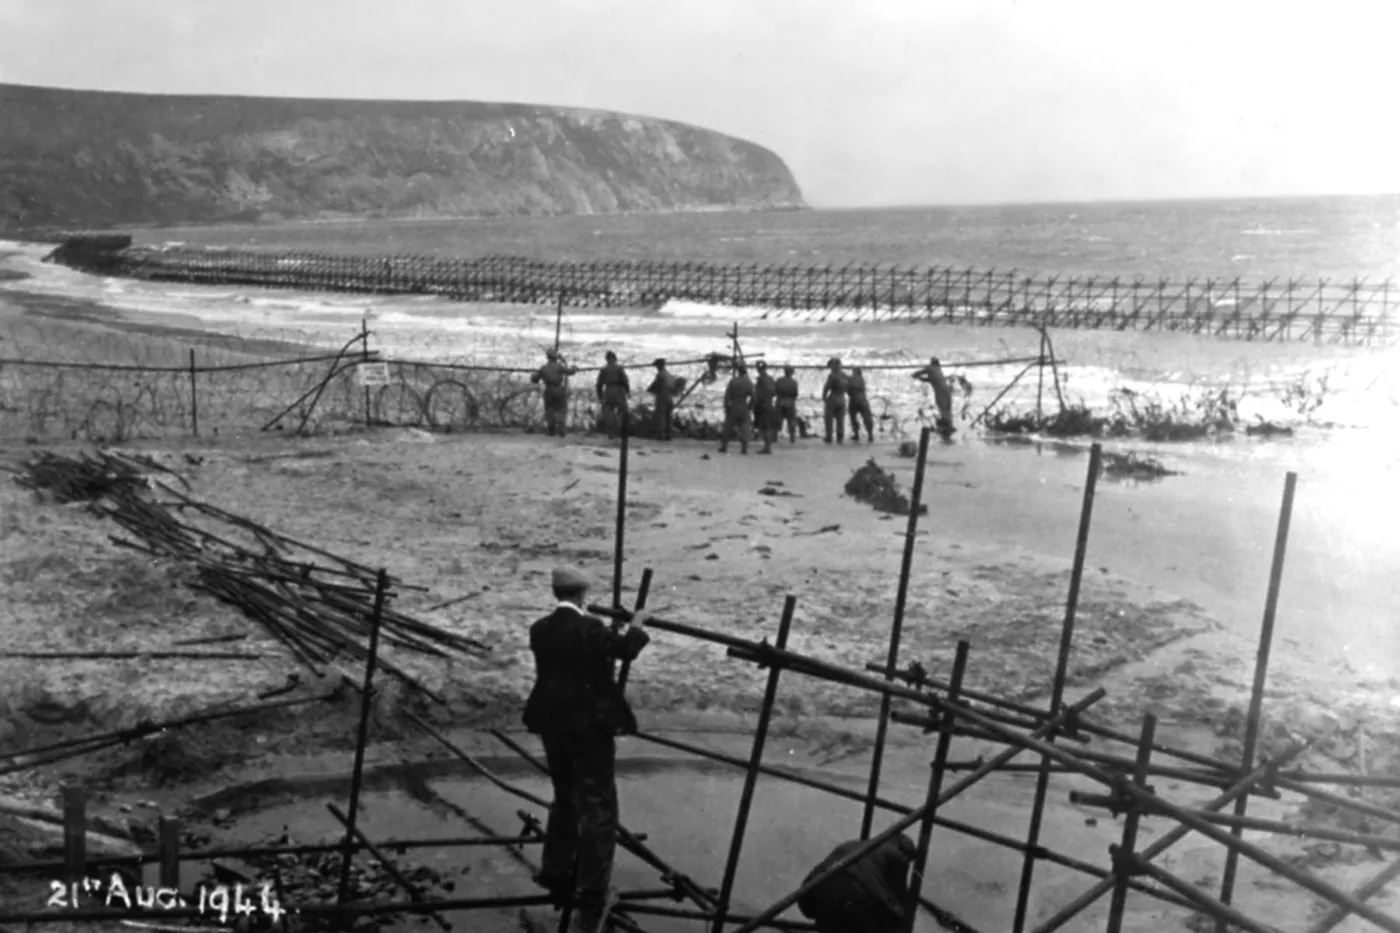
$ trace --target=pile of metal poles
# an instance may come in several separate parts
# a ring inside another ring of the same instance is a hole
[[[437,658],[478,657],[490,650],[485,644],[411,617],[386,605],[398,589],[419,589],[387,575],[382,587],[378,570],[292,538],[197,499],[156,476],[163,472],[189,488],[183,477],[149,459],[111,451],[71,458],[47,452],[23,462],[15,481],[26,488],[49,492],[61,501],[91,501],[91,512],[114,520],[129,536],[109,536],[118,546],[186,563],[194,573],[189,585],[237,607],[257,621],[318,677],[325,673],[325,666],[340,660],[364,663],[374,617],[379,614],[383,643]],[[378,665],[413,688],[441,699],[401,668],[381,657]]]

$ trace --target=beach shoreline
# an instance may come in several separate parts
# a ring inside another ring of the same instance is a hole
[[[491,748],[487,728],[516,729],[531,666],[524,630],[548,606],[547,573],[560,562],[580,567],[603,596],[611,576],[618,451],[602,437],[578,433],[562,440],[516,431],[460,434],[343,425],[302,439],[254,429],[124,443],[189,477],[195,497],[429,588],[397,599],[397,609],[494,646],[486,662],[448,666],[394,658],[451,701],[439,722],[463,749]],[[884,660],[906,519],[878,513],[840,492],[853,471],[872,458],[909,491],[915,465],[885,436],[875,445],[778,444],[774,457],[719,455],[712,443],[635,441],[631,450],[623,576],[624,600],[646,566],[656,570],[651,602],[662,616],[755,639],[771,637],[785,594],[798,597],[794,649],[853,669]],[[1239,754],[1283,474],[1280,460],[1224,460],[1176,446],[1171,460],[1184,474],[1146,485],[1100,478],[1071,661],[1070,699],[1101,686],[1109,691],[1093,718],[1133,733],[1145,711],[1159,715],[1164,740],[1229,761]],[[179,639],[236,635],[265,656],[254,664],[77,661],[60,665],[0,660],[5,747],[21,747],[188,712],[281,685],[295,666],[276,642],[238,611],[182,586],[178,567],[115,546],[115,527],[82,511],[44,503],[9,481],[0,485],[0,572],[9,598],[0,618],[11,651],[60,651],[82,646],[158,650]],[[1024,442],[1008,445],[965,436],[930,450],[900,658],[945,676],[958,639],[971,642],[970,684],[1030,704],[1044,703],[1063,614],[1087,463],[1082,446]],[[1265,704],[1265,751],[1277,751],[1291,734],[1323,739],[1304,762],[1321,770],[1385,773],[1400,759],[1400,681],[1389,611],[1399,601],[1375,501],[1306,470],[1300,484]],[[344,773],[357,707],[346,699],[317,716],[287,715],[161,739],[162,756],[186,763],[159,792],[137,779],[146,744],[0,778],[0,790],[23,799],[47,800],[62,782],[98,787],[92,812],[116,817],[154,795],[169,808],[285,773]],[[645,730],[744,757],[764,674],[712,647],[661,633],[635,666],[629,691]],[[774,755],[858,785],[873,744],[872,697],[785,674],[774,724]],[[75,356],[180,364],[196,331],[167,331],[158,313],[122,321],[123,309],[40,293],[27,315],[23,299],[7,309]],[[1004,928],[1017,860],[949,844],[938,857],[939,901],[984,928]],[[748,849],[777,887],[792,887],[834,828],[811,825],[797,847],[781,827],[766,827]],[[1020,835],[1029,793],[1024,774],[989,781],[959,805],[957,818]],[[1055,780],[1045,832],[1095,856],[1119,834],[1111,819],[1065,802],[1074,780]],[[679,851],[729,813],[694,825],[642,791],[626,790],[626,820],[656,837],[658,851]],[[429,760],[434,747],[395,717],[410,699],[393,690],[375,716],[372,762]],[[926,778],[929,737],[905,726],[891,729],[886,774],[893,796],[916,801]],[[1238,904],[1291,930],[1312,908],[1308,896],[1279,892],[1269,876],[1243,875]],[[1346,853],[1318,856],[1304,842],[1270,837],[1268,845],[1351,889],[1375,869]],[[682,768],[665,785],[722,807],[738,781]],[[39,448],[72,454],[89,446],[69,439],[32,444],[13,438],[0,443],[0,462],[14,469]],[[1035,902],[1040,916],[1079,892],[1075,878],[1050,873]],[[1218,874],[1218,852],[1186,847],[1174,870]],[[1126,930],[1156,933],[1165,915],[1146,902],[1131,909]],[[254,829],[191,812],[189,822],[221,839]],[[1250,812],[1296,819],[1303,805],[1292,797]],[[227,359],[264,358],[225,335]],[[624,760],[656,753],[641,740],[623,740]],[[955,756],[969,759],[992,749],[960,741]],[[472,599],[440,612],[426,607],[473,593]],[[54,725],[55,708],[73,721]]]

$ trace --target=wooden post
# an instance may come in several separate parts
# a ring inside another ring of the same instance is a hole
[[[180,863],[180,827],[178,819],[161,816],[158,823],[159,887],[181,890]]]
[[[1278,603],[1297,478],[1297,473],[1289,472],[1286,476],[1282,503],[1279,516],[1260,639],[1257,651],[1253,687],[1245,725],[1242,756],[1243,766],[1246,771],[1252,768],[1261,724],[1262,706]],[[1231,904],[1239,855],[1238,851],[1232,848],[1227,852],[1223,871],[1220,901],[1227,906]],[[1247,810],[1248,794],[1235,802],[1234,811],[1236,817],[1243,817]],[[1243,836],[1243,828],[1237,824],[1230,830],[1237,839]],[[1217,921],[1216,933],[1224,933],[1225,925]]]
[[[892,626],[888,648],[885,673],[886,680],[894,680],[897,669],[905,610],[922,502],[922,496],[932,429],[925,427],[921,430],[914,478],[910,496],[910,512],[908,517]],[[892,700],[891,694],[883,694],[876,726],[875,745],[873,749],[866,804],[863,813],[860,838],[864,840],[870,837],[879,787],[883,755]]]
[[[1125,817],[1121,845],[1109,848],[1113,858],[1115,882],[1112,894],[1107,929],[1108,933],[1120,933],[1124,914],[1129,883],[1135,873],[1133,858],[1142,807],[1141,803],[1133,802]],[[1145,716],[1139,743],[1133,781],[1140,788],[1147,789],[1146,781],[1155,737],[1156,717],[1150,713]]]
[[[199,437],[197,392],[196,373],[196,357],[194,348],[189,349],[189,366],[191,409],[191,424],[193,436]]]
[[[615,524],[615,533],[612,590],[613,608],[621,608],[622,567],[623,563],[629,452],[629,434],[630,410],[625,406],[621,414],[620,434],[620,455],[618,477],[618,497]]]
[[[770,667],[743,787],[734,829],[722,879],[712,933],[722,933],[731,900],[743,843],[775,702],[779,679],[782,669],[779,664]],[[774,646],[780,651],[785,650],[795,611],[796,597],[789,594],[786,598]]]
[[[1086,482],[1082,498],[1080,521],[1078,528],[1049,708],[1050,716],[1058,714],[1063,704],[1063,694],[1067,681],[1079,600],[1095,501],[1097,481],[1102,465],[1102,447],[1096,443],[1091,446]],[[1023,933],[1028,914],[1029,901],[1050,774],[1051,760],[1043,756],[1034,796],[1013,925],[1014,933]],[[1052,732],[1045,736],[1046,743],[1053,742],[1056,733]]]
[[[918,909],[933,827],[935,823],[945,770],[955,727],[955,716],[951,709],[943,709],[940,713],[940,733],[931,767],[924,812],[916,845],[916,853],[910,875],[911,879],[904,907],[903,933],[913,933],[918,917]],[[970,645],[965,639],[957,643],[947,696],[950,703],[961,702],[962,682],[965,674]]]
[[[350,868],[356,840],[355,832],[362,786],[365,746],[367,742],[369,722],[374,695],[374,676],[376,672],[384,603],[389,586],[387,571],[380,569],[377,576],[376,590],[372,613],[363,685],[361,689],[361,708],[352,773],[346,833],[344,837],[337,900],[337,906],[343,906],[350,895]]]
[[[63,808],[63,822],[65,882],[69,884],[81,884],[86,877],[86,811],[87,793],[82,787],[62,786],[61,793]]]
[[[369,338],[368,320],[366,316],[362,321],[362,333],[361,337],[362,347],[362,364],[368,364],[370,356],[368,339]],[[366,428],[370,427],[372,422],[371,401],[371,391],[369,385],[363,386],[364,420]]]

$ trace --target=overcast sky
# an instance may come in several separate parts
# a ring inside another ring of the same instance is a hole
[[[694,123],[759,142],[783,156],[814,207],[1400,191],[1399,3],[1390,0],[556,0],[0,0],[0,82],[151,92],[516,101],[615,109]]]

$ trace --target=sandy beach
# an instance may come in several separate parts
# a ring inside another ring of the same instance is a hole
[[[129,444],[186,475],[196,497],[426,587],[397,599],[398,609],[493,645],[488,659],[449,667],[394,657],[453,702],[437,719],[466,748],[504,752],[482,729],[520,730],[519,708],[532,674],[525,629],[549,606],[548,572],[563,562],[588,573],[606,602],[611,579],[619,450],[601,437],[577,434],[561,440],[520,433],[449,435],[389,428],[294,439],[271,433]],[[631,448],[623,577],[627,600],[646,566],[656,571],[650,604],[664,617],[755,639],[773,636],[785,595],[798,597],[793,650],[855,668],[884,659],[906,522],[844,496],[845,479],[871,457],[909,489],[914,466],[887,442],[865,447],[783,442],[771,457],[718,453],[711,444],[638,442]],[[1172,462],[1184,473],[1150,485],[1100,479],[1071,667],[1070,699],[1107,687],[1095,718],[1132,732],[1150,709],[1169,740],[1209,754],[1237,757],[1283,480],[1274,462],[1222,461],[1181,451]],[[15,748],[177,714],[281,685],[296,663],[250,619],[182,585],[180,571],[113,544],[114,528],[76,508],[46,504],[8,480],[0,486],[0,626],[10,650],[159,649],[183,638],[244,633],[263,660],[229,663],[0,660],[0,747]],[[958,639],[971,641],[970,685],[1009,698],[1043,703],[1053,668],[1087,463],[1081,449],[963,440],[930,453],[900,657],[946,675]],[[1300,480],[1266,706],[1265,748],[1279,749],[1289,733],[1326,737],[1307,760],[1324,771],[1360,768],[1382,774],[1393,766],[1400,714],[1389,611],[1400,596],[1376,503],[1393,501],[1318,483]],[[356,708],[348,700],[313,717],[291,714],[172,739],[188,766],[157,791],[137,779],[144,745],[0,777],[4,794],[44,801],[66,780],[103,788],[91,811],[118,819],[145,799],[175,810],[221,790],[284,774],[346,774]],[[744,757],[765,674],[710,645],[660,633],[633,669],[629,690],[645,729]],[[622,755],[641,769],[623,778],[624,821],[705,883],[717,884],[741,775],[699,767],[640,739],[626,739]],[[872,696],[785,673],[769,757],[859,788],[870,757]],[[763,781],[739,893],[745,907],[759,908],[858,827],[857,808]],[[981,930],[1009,926],[1020,856],[938,831],[929,894]],[[1045,839],[1060,850],[1102,865],[1122,823],[1067,801],[1075,780],[1054,781]],[[1020,838],[1034,778],[1008,774],[978,785],[948,814]],[[1302,930],[1315,909],[1310,895],[1247,870],[1236,903],[1285,930]],[[885,794],[911,806],[921,798],[933,739],[908,726],[892,726]],[[306,808],[289,779],[279,810],[255,812],[241,822],[223,808],[184,809],[187,821],[221,839],[260,839]],[[1348,889],[1381,867],[1352,849],[1249,834]],[[375,722],[373,765],[425,759],[433,745],[393,716],[411,700],[391,690]],[[436,826],[443,816],[412,810],[388,778],[367,802],[375,832]],[[441,794],[496,825],[509,827],[516,804],[459,775],[441,780]],[[1088,884],[1081,877],[1042,867],[1032,917],[1047,917]],[[1219,848],[1199,842],[1178,848],[1164,865],[1189,877],[1219,878]],[[528,878],[504,854],[470,855],[478,882],[528,892]],[[60,327],[68,342],[111,337],[101,323],[28,315],[31,332]],[[1132,930],[1170,929],[1181,920],[1136,897],[1130,901]],[[1289,796],[1250,808],[1260,816],[1298,816],[1302,800]],[[318,816],[293,820],[308,837],[334,831]],[[2,463],[13,468],[35,447],[5,445]],[[126,333],[158,353],[172,335]],[[1200,800],[1209,794],[1163,782],[1160,792]],[[1098,929],[1103,917],[1091,911],[1065,929]],[[642,887],[656,881],[632,864],[619,870]],[[1337,825],[1335,815],[1306,811],[1311,825]],[[426,607],[472,593],[473,598],[436,613]],[[520,929],[520,917],[502,912],[498,929]],[[847,815],[812,821],[815,806]],[[959,741],[955,759],[985,750]]]

